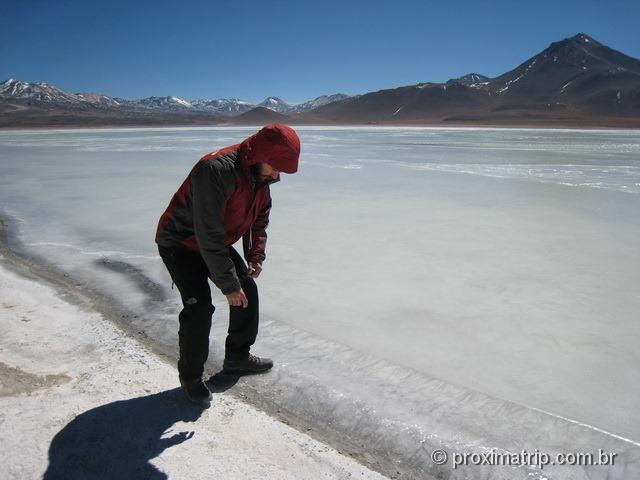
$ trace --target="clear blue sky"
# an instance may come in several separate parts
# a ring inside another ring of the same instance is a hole
[[[494,76],[511,69],[556,41],[583,31],[604,44],[636,58],[640,58],[640,2],[636,0],[531,1],[408,1],[313,0],[279,1],[211,0],[207,1],[121,0],[3,0],[0,9],[0,80],[15,78],[31,82],[44,81],[70,92],[90,91],[131,99],[155,95],[173,95],[190,100],[196,98],[239,98],[256,103],[273,94],[293,104],[324,94],[343,93],[354,94],[429,81],[442,81],[471,72]]]

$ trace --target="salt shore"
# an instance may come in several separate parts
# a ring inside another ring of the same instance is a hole
[[[157,479],[167,478],[282,479],[386,479],[330,447],[276,420],[224,391],[217,392],[209,409],[203,410],[191,405],[177,386],[177,371],[98,314],[68,302],[48,286],[24,277],[8,268],[4,258],[0,257],[0,446],[4,460],[0,475],[1,479],[65,478],[134,478]]]

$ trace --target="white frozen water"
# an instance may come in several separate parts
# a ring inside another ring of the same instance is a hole
[[[348,127],[298,127],[303,146],[300,171],[276,184],[264,273],[259,280],[264,326],[255,350],[289,362],[285,367],[317,365],[279,379],[300,394],[292,379],[315,386],[308,394],[322,387],[336,395],[361,395],[360,412],[390,411],[426,439],[431,412],[420,400],[452,387],[480,393],[482,399],[460,401],[479,407],[499,399],[619,437],[640,443],[640,350],[640,291],[640,131]],[[114,297],[140,316],[134,320],[152,337],[170,344],[175,340],[177,300],[153,242],[157,220],[193,163],[203,154],[241,140],[259,128],[212,128],[96,129],[57,131],[0,131],[0,208],[18,228],[21,248],[65,271],[79,282]],[[220,356],[226,320],[224,303],[218,294],[212,357]],[[363,367],[359,377],[333,371],[347,362]],[[519,436],[517,420],[503,421],[504,436]],[[569,444],[571,427],[556,434]],[[447,398],[465,398],[458,390]]]

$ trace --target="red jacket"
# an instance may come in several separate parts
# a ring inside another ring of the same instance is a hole
[[[226,295],[241,288],[233,264],[229,257],[228,248],[242,237],[245,260],[252,262],[262,262],[265,257],[266,233],[271,205],[269,184],[278,180],[258,183],[255,176],[256,163],[267,163],[277,170],[287,173],[297,172],[300,149],[300,141],[294,130],[282,124],[270,124],[242,142],[207,154],[198,161],[171,200],[169,206],[161,216],[156,233],[156,243],[164,246],[186,248],[201,254],[208,268],[213,281]]]

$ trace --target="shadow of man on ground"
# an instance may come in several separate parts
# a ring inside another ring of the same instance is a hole
[[[221,370],[215,374],[210,377],[206,382],[207,386],[212,393],[220,393],[232,387],[237,383],[240,378],[240,375],[236,375],[226,374]]]
[[[79,415],[55,435],[49,449],[49,465],[44,475],[44,480],[63,479],[68,480],[98,478],[163,480],[168,477],[149,462],[167,448],[182,443],[193,436],[193,432],[185,431],[162,437],[177,422],[194,422],[201,416],[202,409],[190,403],[178,388],[155,394],[111,403],[92,409]]]

